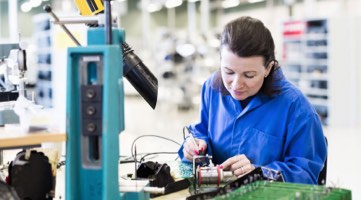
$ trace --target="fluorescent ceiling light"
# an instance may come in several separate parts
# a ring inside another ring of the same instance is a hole
[[[266,1],[264,0],[248,0],[249,3],[256,3]]]
[[[222,7],[225,8],[229,8],[238,6],[240,3],[240,1],[238,0],[224,0],[222,3]]]
[[[194,54],[196,49],[195,49],[194,45],[190,44],[181,44],[183,45],[178,45],[176,48],[176,50],[181,56],[186,57],[187,57]]]
[[[147,11],[150,12],[154,12],[158,11],[162,9],[162,7],[161,3],[157,2],[159,3],[155,2],[151,2],[153,3],[149,3],[147,7]]]
[[[29,12],[32,8],[31,4],[29,3],[31,2],[23,2],[25,3],[21,4],[21,10],[24,12]]]
[[[181,5],[182,4],[182,0],[167,0],[165,3],[165,7],[168,8],[173,8]]]
[[[42,1],[40,0],[30,0],[30,5],[33,7],[37,7],[41,5]]]

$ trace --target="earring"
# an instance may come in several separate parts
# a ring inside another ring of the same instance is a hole
[[[265,75],[264,78],[267,78],[267,75]]]

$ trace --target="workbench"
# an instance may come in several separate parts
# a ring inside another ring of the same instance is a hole
[[[22,134],[19,130],[15,129],[9,129],[2,127],[0,127],[0,166],[3,162],[2,158],[3,160],[2,150],[7,149],[27,148],[38,147],[45,143],[53,143],[62,142],[66,140],[66,135],[65,133],[57,132],[51,132],[44,130],[37,131],[29,133]]]
[[[24,134],[20,134],[18,133],[14,130],[8,130],[2,127],[0,129],[0,149],[6,149],[23,148],[37,146],[41,146],[41,144],[51,142],[62,142],[66,140],[66,134],[64,133],[43,131],[38,131]]]

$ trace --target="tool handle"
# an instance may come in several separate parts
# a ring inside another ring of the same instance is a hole
[[[72,40],[77,46],[81,46],[81,45],[74,36],[67,28],[65,25],[61,24],[59,24],[60,26]],[[52,10],[51,6],[48,4],[44,6],[43,9],[53,17],[55,22],[59,22],[59,19]]]

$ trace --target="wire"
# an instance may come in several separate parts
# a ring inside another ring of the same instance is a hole
[[[65,159],[64,161],[62,161],[58,162],[57,166],[57,170],[58,169],[65,165],[66,163]]]
[[[181,144],[177,142],[176,141],[162,136],[156,135],[144,135],[137,137],[133,142],[131,146],[131,150],[132,158],[135,159],[135,156],[133,151],[135,143],[138,139],[145,137],[155,137],[167,140],[172,142],[180,146],[181,146]]]
[[[174,143],[180,146],[182,145],[176,141],[162,136],[156,135],[143,135],[141,136],[140,136],[135,139],[134,140],[131,146],[131,151],[132,155],[130,156],[124,156],[120,155],[119,158],[123,158],[122,157],[125,159],[119,161],[119,164],[131,163],[134,162],[135,156],[133,152],[134,146],[136,141],[141,138],[146,137],[155,137],[163,139]],[[147,153],[143,156],[141,158],[141,159],[136,161],[136,162],[140,162],[144,161],[145,157],[147,157],[151,155],[162,154],[177,154],[177,152],[150,152],[152,153]],[[57,166],[58,169],[64,165],[65,165],[65,160],[58,163]],[[183,128],[183,135],[185,130]],[[178,156],[177,156],[176,160],[180,157]],[[144,155],[142,154],[137,154],[139,155]],[[184,127],[187,128],[188,130],[188,127]],[[63,157],[65,157],[64,155]]]
[[[186,126],[184,126],[183,129],[183,135],[184,141],[186,139],[186,135],[185,130],[187,130],[187,134],[188,136],[191,132],[190,129]]]
[[[140,162],[144,161],[146,159],[144,158],[151,155],[164,154],[176,154],[179,152],[151,152],[153,153],[149,153],[145,154],[142,158],[141,156]]]

